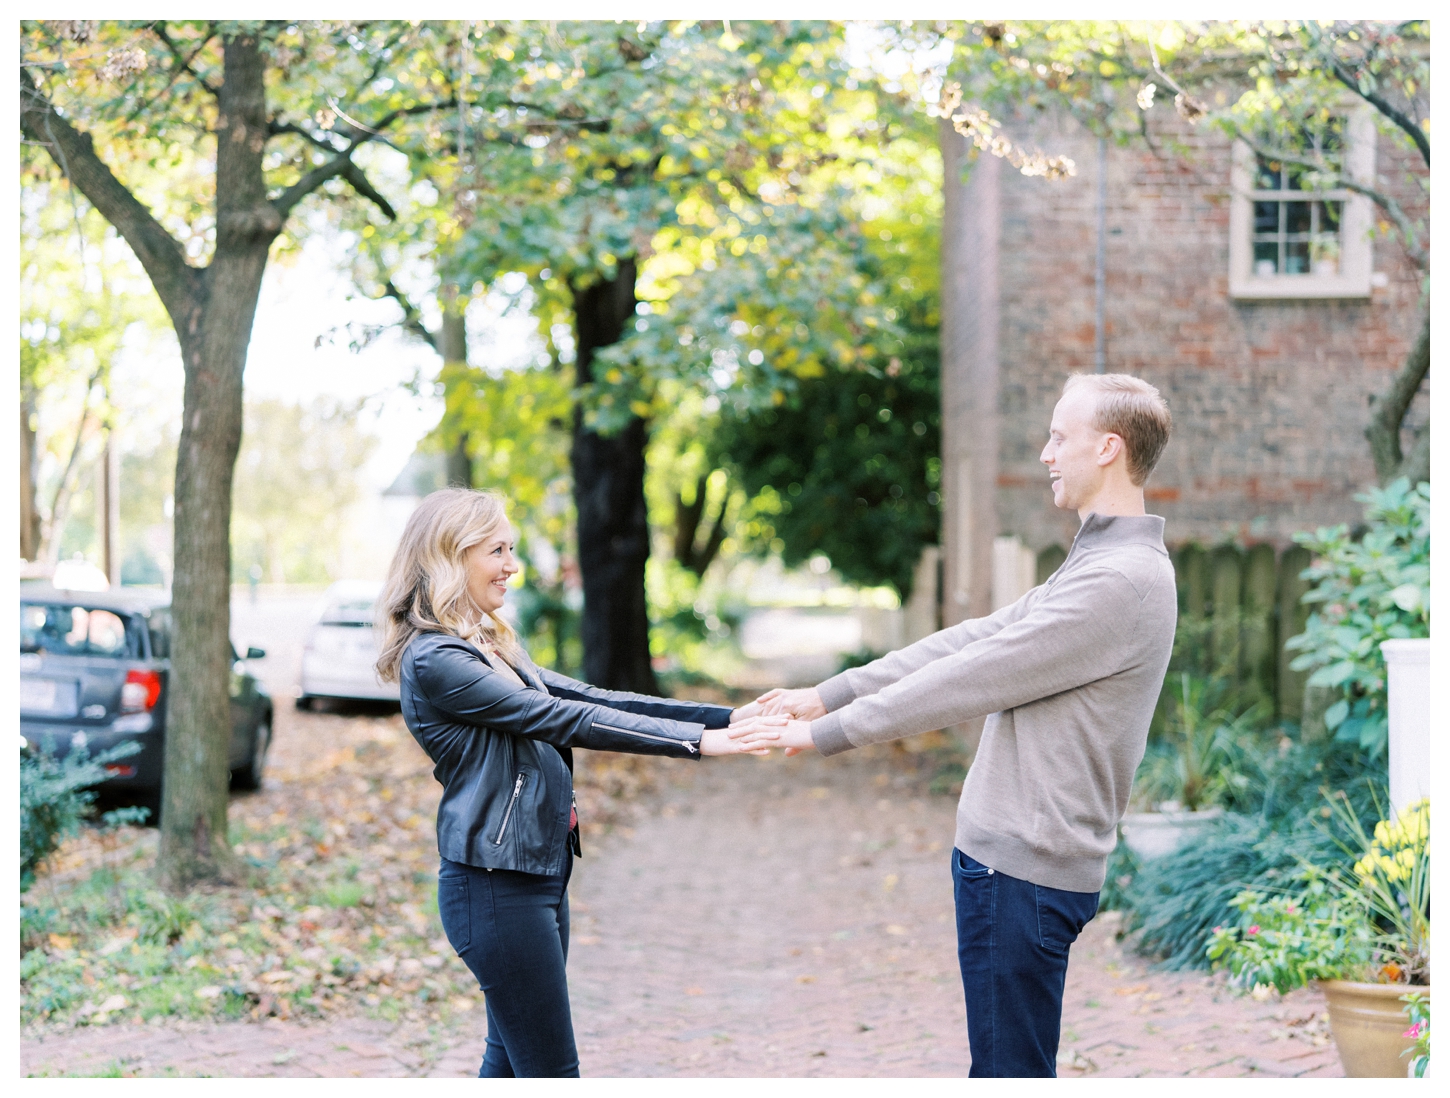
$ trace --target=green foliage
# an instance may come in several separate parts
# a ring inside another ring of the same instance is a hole
[[[1424,1078],[1428,1071],[1430,1060],[1430,1000],[1423,992],[1413,992],[1400,998],[1407,1004],[1407,1012],[1411,1025],[1404,1035],[1415,1038],[1415,1045],[1404,1054],[1411,1057],[1414,1078]]]
[[[1324,880],[1315,880],[1303,891],[1291,896],[1268,896],[1248,889],[1235,896],[1230,905],[1241,914],[1235,926],[1216,926],[1205,952],[1211,962],[1230,971],[1232,984],[1244,991],[1268,985],[1284,993],[1319,979],[1355,979],[1365,974],[1372,950],[1368,928],[1344,910],[1327,889]]]
[[[1337,979],[1427,982],[1429,967],[1429,801],[1422,801],[1406,810],[1396,822],[1379,821],[1372,838],[1340,798],[1330,798],[1333,814],[1351,840],[1339,844],[1346,853],[1357,858],[1348,874],[1339,867],[1324,869],[1301,858],[1303,888],[1289,895],[1269,896],[1247,889],[1231,902],[1240,915],[1235,926],[1217,926],[1205,952],[1212,963],[1230,969],[1233,984],[1245,990],[1267,983],[1283,993],[1317,979]]]
[[[1324,717],[1337,739],[1355,743],[1372,758],[1384,754],[1388,740],[1386,671],[1380,645],[1385,639],[1429,636],[1429,539],[1430,491],[1428,482],[1412,487],[1403,477],[1382,489],[1373,489],[1362,496],[1368,528],[1358,540],[1342,525],[1295,537],[1317,555],[1314,564],[1301,575],[1315,584],[1303,601],[1319,607],[1309,616],[1304,633],[1289,640],[1285,647],[1301,653],[1290,665],[1297,670],[1314,669],[1308,684],[1336,689],[1341,696]]]
[[[1284,736],[1277,747],[1262,749],[1251,741],[1240,754],[1235,768],[1249,777],[1249,786],[1235,793],[1220,824],[1171,853],[1141,864],[1121,842],[1110,858],[1101,904],[1105,908],[1125,911],[1125,930],[1138,932],[1137,948],[1171,968],[1206,968],[1205,945],[1214,927],[1235,922],[1231,899],[1246,888],[1278,895],[1291,886],[1302,870],[1301,858],[1321,867],[1349,872],[1354,859],[1344,852],[1352,837],[1330,808],[1307,807],[1321,802],[1321,788],[1344,791],[1349,809],[1359,818],[1374,818],[1385,777],[1382,768],[1367,765],[1359,750],[1343,743],[1305,744]]]
[[[135,741],[127,741],[92,757],[83,749],[74,750],[59,760],[43,752],[22,751],[20,762],[20,881],[22,893],[29,889],[42,862],[69,836],[76,833],[89,814],[96,797],[92,787],[107,779],[106,765],[138,753],[142,748]]]
[[[1259,744],[1268,709],[1262,701],[1235,712],[1224,680],[1196,678],[1185,671],[1176,676],[1178,688],[1170,694],[1165,728],[1141,763],[1134,793],[1152,803],[1171,801],[1190,811],[1230,802],[1250,785],[1250,778],[1243,771],[1244,756]],[[1169,675],[1169,686],[1176,677]]]
[[[249,402],[245,411],[245,429],[237,463],[233,493],[232,542],[233,581],[244,581],[251,566],[259,564],[272,582],[326,582],[334,577],[347,508],[359,497],[358,474],[377,441],[358,427],[359,408],[321,399],[306,407],[275,400]]]

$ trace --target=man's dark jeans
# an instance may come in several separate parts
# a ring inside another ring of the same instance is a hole
[[[952,865],[957,919],[959,958],[965,994],[972,1077],[1055,1077],[1062,1001],[1070,945],[1096,913],[1099,894],[1074,892],[1035,885],[993,870],[954,848]]]
[[[484,992],[488,1027],[487,1046],[479,1077],[578,1077],[579,1071],[565,972],[569,932],[567,888],[569,874],[547,876],[504,870],[487,870],[443,859],[439,871],[438,898],[440,918],[450,943],[475,976]]]

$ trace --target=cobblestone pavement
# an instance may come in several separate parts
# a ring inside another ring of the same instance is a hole
[[[926,795],[905,751],[882,747],[833,759],[769,757],[689,763],[660,760],[661,780],[629,826],[600,837],[586,831],[586,858],[575,866],[570,973],[582,1069],[587,1076],[827,1076],[836,1077],[961,1076],[970,1068],[956,958],[949,864],[954,798]],[[1214,977],[1154,972],[1114,941],[1114,918],[1094,919],[1073,950],[1065,1002],[1060,1070],[1064,1076],[1326,1076],[1342,1074],[1317,993],[1306,991],[1266,1003],[1233,996]],[[275,1076],[463,1076],[475,1073],[482,1048],[482,1002],[461,1025],[443,1026],[338,1016],[324,1021],[105,1026],[23,1037],[21,1074]]]

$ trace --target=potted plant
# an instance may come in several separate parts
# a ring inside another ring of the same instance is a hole
[[[1214,697],[1221,685],[1183,672],[1172,700],[1167,722],[1168,750],[1146,760],[1140,780],[1140,795],[1153,809],[1124,815],[1121,824],[1123,841],[1141,859],[1151,859],[1172,852],[1198,831],[1215,823],[1224,813],[1219,802],[1237,782],[1245,781],[1232,765],[1238,742],[1249,735],[1262,710],[1256,705],[1236,715],[1229,708],[1215,703]]]
[[[1356,844],[1351,872],[1305,865],[1303,889],[1294,895],[1271,897],[1252,891],[1241,892],[1232,903],[1241,914],[1238,927],[1216,927],[1206,950],[1213,964],[1231,971],[1231,983],[1245,991],[1270,985],[1282,993],[1313,981],[1325,992],[1332,1028],[1346,1074],[1352,1077],[1404,1077],[1407,1055],[1417,1047],[1421,1020],[1427,1034],[1430,993],[1429,856],[1429,800],[1418,801],[1393,820],[1381,820],[1369,836],[1340,796],[1330,802]],[[1428,1065],[1428,1039],[1413,1067],[1422,1072]],[[1414,993],[1420,1018],[1412,1018],[1406,1006],[1409,995]]]

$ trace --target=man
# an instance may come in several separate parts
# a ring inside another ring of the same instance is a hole
[[[1097,910],[1098,897],[1169,660],[1176,621],[1176,588],[1160,517],[1145,514],[1143,485],[1166,445],[1172,420],[1156,388],[1125,374],[1071,376],[1054,411],[1048,443],[1042,452],[1056,507],[1076,510],[1082,524],[1064,564],[1043,584],[986,618],[966,621],[810,689],[771,691],[741,713],[732,735],[787,748],[788,755],[812,746],[825,755],[938,729],[990,713],[960,798],[953,857],[959,950],[974,1076],[1054,1076],[1069,947]]]

